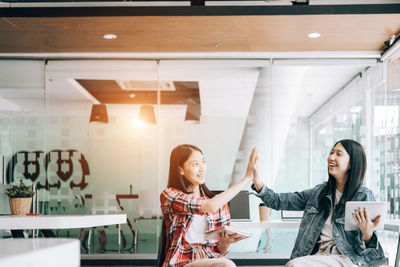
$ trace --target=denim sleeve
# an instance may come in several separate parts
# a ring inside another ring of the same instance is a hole
[[[370,240],[367,245],[363,240],[362,242],[362,235],[360,230],[358,230],[354,244],[354,249],[358,255],[362,255],[366,253],[368,253],[372,250],[374,250],[378,249],[378,240],[375,230]],[[375,201],[372,191],[368,191],[367,190],[365,199],[361,200],[362,201]]]
[[[257,193],[253,193],[257,196],[260,197],[262,201],[266,204],[266,206],[276,210],[304,210],[307,202],[316,189],[315,187],[310,189],[305,190],[300,192],[286,193],[276,193],[263,184],[263,186],[260,192],[256,192],[255,188],[252,184],[252,189]]]
[[[356,241],[354,244],[354,248],[357,254],[362,255],[365,253],[368,253],[369,250],[374,249],[374,250],[378,249],[378,239],[376,234],[374,230],[372,237],[367,245],[366,244],[361,238],[362,238],[361,231],[358,231],[358,233],[356,236]]]

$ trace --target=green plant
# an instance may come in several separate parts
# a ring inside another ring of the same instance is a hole
[[[32,190],[31,186],[28,186],[22,183],[18,183],[16,184],[11,184],[6,187],[5,191],[6,195],[10,198],[26,198],[31,197],[36,193]]]

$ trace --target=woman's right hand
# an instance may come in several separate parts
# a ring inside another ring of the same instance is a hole
[[[257,167],[258,153],[256,147],[254,147],[251,152],[249,159],[249,160],[246,171],[245,179],[252,180],[254,179],[254,173]]]
[[[259,177],[258,172],[258,166],[256,163],[253,170],[253,183],[257,192],[260,192],[263,186],[263,184]],[[257,158],[258,160],[258,156],[257,154]]]

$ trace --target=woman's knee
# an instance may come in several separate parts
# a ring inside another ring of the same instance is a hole
[[[217,264],[213,266],[218,267],[236,267],[236,264],[232,261],[228,259],[224,258],[220,258],[222,259],[218,259]]]

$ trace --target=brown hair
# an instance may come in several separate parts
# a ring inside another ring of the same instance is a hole
[[[170,157],[170,163],[168,183],[167,187],[170,187],[178,189],[185,193],[192,193],[192,185],[188,179],[183,175],[179,171],[179,167],[183,167],[184,164],[188,159],[193,152],[193,151],[197,151],[203,154],[203,152],[197,147],[193,145],[187,144],[182,144],[175,147],[172,151]],[[206,196],[210,198],[215,195],[210,191],[204,183],[200,187],[201,191],[203,191]]]

